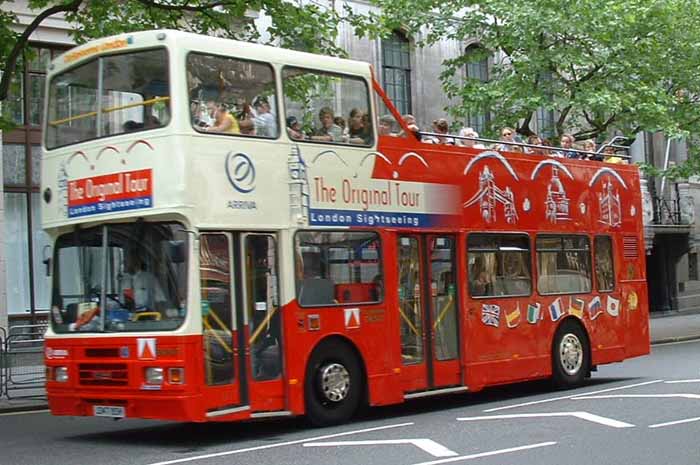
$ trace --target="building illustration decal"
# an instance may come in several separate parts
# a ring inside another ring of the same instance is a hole
[[[288,159],[289,190],[290,214],[290,219],[292,223],[303,224],[307,224],[309,217],[309,203],[310,197],[307,171],[307,167],[302,157],[298,143],[292,146]]]
[[[621,208],[619,192],[617,190],[613,191],[612,181],[607,180],[603,184],[603,192],[599,192],[597,195],[599,204],[600,217],[598,221],[599,223],[606,224],[612,227],[618,227],[621,223]]]
[[[497,218],[496,211],[498,204],[502,204],[505,218],[508,224],[514,224],[518,218],[514,195],[510,188],[501,189],[496,185],[494,176],[488,166],[485,166],[479,177],[479,191],[470,199],[464,203],[464,209],[478,203],[481,215],[484,220],[489,223],[495,222]]]
[[[552,223],[556,223],[559,221],[565,221],[570,219],[569,214],[569,200],[563,185],[558,175],[558,170],[555,166],[552,170],[552,177],[547,188],[547,194],[545,202],[545,215],[548,221]]]

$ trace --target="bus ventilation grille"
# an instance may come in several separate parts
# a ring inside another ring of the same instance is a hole
[[[128,386],[128,373],[126,364],[79,364],[79,381],[81,385],[114,386]]]
[[[93,358],[119,358],[119,348],[86,348],[85,353],[86,357]]]
[[[639,258],[638,247],[638,240],[636,236],[623,236],[623,255],[625,259],[635,259]]]

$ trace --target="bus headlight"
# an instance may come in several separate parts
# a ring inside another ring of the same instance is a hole
[[[145,375],[145,380],[147,384],[156,385],[163,385],[164,375],[163,368],[157,367],[150,367],[146,368]]]
[[[54,380],[57,382],[67,382],[69,378],[68,372],[68,368],[64,366],[59,366],[54,369]]]

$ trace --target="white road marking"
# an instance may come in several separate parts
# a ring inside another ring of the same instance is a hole
[[[17,412],[0,413],[0,416],[11,416],[24,415],[41,413],[45,413],[51,411],[48,409],[44,409],[42,410],[23,411]]]
[[[700,399],[700,394],[680,393],[675,394],[633,394],[627,395],[623,394],[615,395],[591,396],[577,396],[572,398],[572,400],[580,400],[603,399],[630,398],[677,398]]]
[[[546,442],[522,446],[503,449],[480,453],[438,460],[427,462],[418,463],[413,465],[436,465],[446,463],[470,460],[485,457],[509,453],[531,449],[555,445],[558,443],[551,441],[550,442]]]
[[[684,380],[680,380],[664,381],[665,384],[669,384],[686,383],[700,383],[700,379],[688,379]]]
[[[217,457],[233,455],[242,453],[281,447],[326,439],[382,430],[410,426],[415,423],[412,422],[376,427],[339,433],[302,439],[260,446],[246,448],[203,455],[153,463],[148,465],[167,465],[187,462]]]
[[[584,420],[616,428],[625,428],[634,427],[635,425],[609,418],[600,416],[582,411],[576,411],[572,412],[533,413],[523,414],[500,415],[471,417],[457,418],[457,421],[475,421],[499,419],[531,418],[550,417],[563,417],[572,416]]]
[[[357,441],[342,441],[317,443],[304,443],[302,447],[321,447],[344,446],[384,445],[408,444],[412,444],[435,457],[451,457],[459,455],[459,454],[430,439],[420,438],[418,439],[379,440]]]
[[[485,413],[521,407],[562,400],[566,400],[583,395],[590,395],[618,390],[626,389],[657,383],[663,382],[663,380],[655,380],[651,381],[640,383],[595,391],[579,394],[573,394],[568,396],[564,396],[517,404],[483,410]]]
[[[700,421],[700,417],[696,417],[694,418],[689,418],[687,419],[668,422],[651,425],[650,424],[649,428],[655,428],[674,425],[693,422],[698,421]]]
[[[689,340],[681,341],[668,342],[664,343],[654,344],[653,347],[660,347],[670,345],[686,344],[693,343],[698,343],[698,339],[693,339]]]

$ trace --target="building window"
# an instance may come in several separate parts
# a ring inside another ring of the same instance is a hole
[[[539,107],[536,112],[537,126],[537,131],[540,136],[544,138],[552,138],[555,134],[556,124],[555,113],[553,109],[548,109],[544,107]],[[551,91],[551,85],[552,77],[551,73],[547,72],[541,76],[540,81],[543,85],[548,87],[548,89],[545,93],[545,99],[550,102],[553,101],[553,94]]]
[[[488,64],[489,56],[488,52],[482,47],[478,45],[471,45],[465,51],[467,62],[465,69],[467,80],[475,80],[481,83],[489,82],[489,68]],[[467,116],[467,126],[474,128],[477,132],[481,133],[485,132],[491,119],[491,114],[487,111],[470,111]]]
[[[410,48],[408,39],[401,33],[396,31],[389,37],[382,40],[382,74],[385,92],[400,114],[412,113],[411,98],[411,68],[409,50]]]
[[[49,307],[50,287],[46,267],[43,261],[50,253],[46,248],[50,243],[48,236],[42,230],[40,217],[41,201],[39,192],[41,155],[41,133],[36,128],[41,125],[46,74],[49,61],[65,50],[33,45],[30,52],[20,59],[14,76],[5,110],[17,126],[13,131],[4,132],[2,141],[4,219],[3,244],[7,272],[5,277],[6,299],[1,305],[6,305],[9,316],[33,316],[36,311],[47,311]]]

